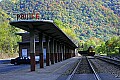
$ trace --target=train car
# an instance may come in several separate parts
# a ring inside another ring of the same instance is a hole
[[[87,56],[88,55],[88,51],[78,51],[78,53],[84,56]]]
[[[95,48],[92,46],[91,45],[88,49],[88,56],[94,56],[95,54]]]
[[[84,56],[94,56],[95,54],[95,48],[92,46],[90,46],[87,51],[79,51],[77,52]]]

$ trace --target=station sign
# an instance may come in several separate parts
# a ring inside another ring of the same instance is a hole
[[[37,11],[37,13],[23,13],[17,14],[17,20],[35,20],[33,19],[38,20],[40,19],[40,15]]]

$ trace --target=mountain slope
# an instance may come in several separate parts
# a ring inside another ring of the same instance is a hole
[[[99,38],[106,41],[107,40],[111,37],[115,36],[120,35],[120,21],[118,5],[120,4],[120,1],[118,0],[73,0],[69,1],[71,0],[48,0],[50,1],[42,0],[43,1],[37,0],[21,0],[17,1],[17,0],[13,2],[8,0],[5,0],[0,3],[1,8],[5,10],[7,14],[11,15],[14,19],[15,18],[15,14],[19,13],[23,13],[32,12],[33,10],[37,12],[40,12],[41,16],[41,19],[48,19],[52,20],[56,19],[61,20],[64,24],[68,24],[64,27],[68,28],[67,27],[71,28],[73,32],[75,32],[78,38],[85,41],[90,38],[93,37]]]

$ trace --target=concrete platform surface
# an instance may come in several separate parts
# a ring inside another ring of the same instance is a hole
[[[59,77],[70,67],[72,66],[70,65],[74,65],[74,63],[78,61],[80,57],[75,57],[68,59],[61,62],[59,62],[49,66],[45,66],[45,67],[40,69],[39,67],[39,63],[37,66],[36,64],[36,71],[32,72],[31,73],[30,68],[21,70],[17,70],[15,71],[9,72],[2,74],[0,74],[0,80],[55,80]]]

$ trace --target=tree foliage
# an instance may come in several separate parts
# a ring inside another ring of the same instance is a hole
[[[94,37],[99,38],[105,41],[106,41],[112,37],[112,36],[116,36],[116,35],[120,34],[120,30],[119,23],[120,22],[119,5],[120,1],[118,0],[71,0],[71,2],[68,0],[47,0],[49,1],[43,0],[7,0],[3,0],[0,4],[1,8],[5,10],[7,14],[8,14],[14,18],[15,20],[16,16],[15,14],[19,13],[23,13],[32,12],[33,10],[37,12],[40,12],[41,19],[51,20],[58,19],[56,20],[61,20],[62,22],[67,24],[69,28],[72,28],[79,39],[81,39],[85,41],[91,37]]]
[[[115,36],[113,37],[105,42],[106,41],[103,41],[100,39],[93,37],[86,41],[85,42],[81,41],[80,42],[79,47],[79,50],[86,50],[84,51],[88,50],[89,47],[92,46],[96,49],[95,50],[96,54],[105,55],[111,56],[120,55],[120,37],[119,36]],[[82,49],[80,49],[80,48],[84,48]]]
[[[13,43],[13,42],[17,41],[16,37],[14,36],[14,32],[16,32],[16,30],[15,28],[10,26],[6,20],[10,20],[9,16],[13,18],[14,19],[16,19],[16,14],[19,13],[27,13],[35,11],[40,13],[40,15],[41,19],[48,20],[54,20],[54,21],[63,32],[65,32],[65,34],[69,36],[69,38],[73,40],[73,42],[75,42],[80,39],[80,40],[84,42],[79,44],[81,46],[83,46],[83,43],[84,43],[84,50],[85,50],[90,46],[92,45],[95,46],[97,53],[107,53],[105,54],[112,53],[118,53],[118,49],[120,42],[118,37],[120,34],[120,13],[119,6],[120,0],[70,0],[72,1],[68,0],[2,0],[0,3],[0,9],[2,9],[5,11],[0,11],[0,25],[1,29],[0,29],[2,37],[0,37],[2,42],[0,42],[1,48],[5,46],[8,50],[9,47],[11,51],[13,47],[17,43]],[[5,43],[9,44],[10,45],[6,45],[6,44],[3,46],[1,45]],[[8,41],[4,42],[7,38]],[[6,19],[4,19],[4,16],[6,16]],[[12,45],[11,45],[12,43],[14,44]],[[9,37],[4,37],[7,36]],[[4,25],[4,29],[3,27]],[[8,27],[9,25],[9,29]]]
[[[57,26],[70,38],[75,44],[77,44],[79,40],[76,35],[72,29],[67,26],[70,26],[66,24],[59,20],[55,19],[54,21]]]
[[[18,48],[17,41],[21,40],[20,39],[19,37],[14,34],[19,30],[14,27],[11,27],[9,24],[9,20],[7,19],[11,17],[7,15],[4,11],[0,9],[0,14],[1,12],[0,17],[0,52],[1,56],[3,54],[13,55],[12,54],[17,52]]]
[[[96,49],[97,53],[101,54],[114,55],[119,55],[120,53],[120,37],[116,36],[114,37],[113,37],[100,45],[96,47]]]

